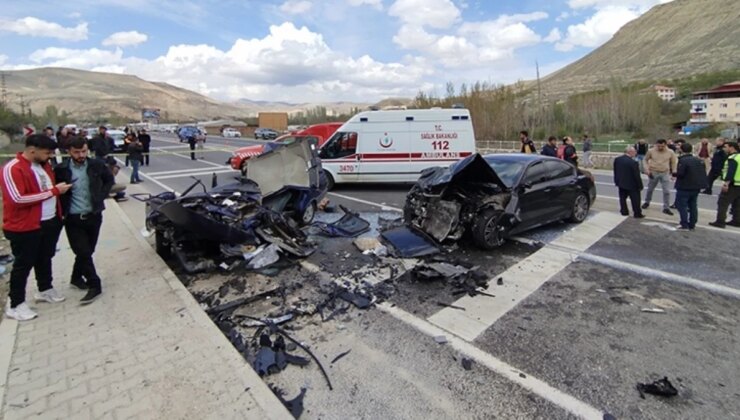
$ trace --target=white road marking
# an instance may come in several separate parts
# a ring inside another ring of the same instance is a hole
[[[607,199],[615,201],[619,201],[618,197],[607,196],[603,195],[598,195],[596,199],[597,201],[601,199]],[[698,207],[700,215],[701,213],[716,214],[716,210],[703,209],[705,208]],[[662,208],[662,203],[654,203],[651,205]],[[674,209],[670,210],[677,214],[677,210]]]
[[[505,378],[517,384],[523,388],[547,400],[569,412],[583,419],[602,419],[604,413],[591,405],[555,388],[544,382],[508,364],[488,353],[457,337],[447,335],[448,345],[464,355],[473,359]],[[385,302],[376,305],[380,310],[409,325],[422,333],[431,337],[445,335],[445,331],[432,324]],[[519,373],[524,373],[526,377],[521,377]]]
[[[164,189],[166,191],[174,192],[178,197],[180,194],[172,188],[161,182],[148,175],[141,172],[139,172],[139,175],[144,178],[150,181]],[[117,158],[115,158],[122,168],[125,164],[124,163],[121,159]],[[130,173],[129,176],[130,178]]]
[[[209,175],[214,174],[232,173],[231,172],[235,173],[239,172],[234,170],[230,169],[225,169],[215,170],[217,169],[209,170],[208,169],[198,172],[192,172],[176,174],[159,176],[156,177],[157,180],[163,180],[181,178],[195,176]]]
[[[386,211],[390,211],[403,212],[402,209],[377,203],[348,196],[336,193],[329,192],[328,195],[330,195],[347,200],[356,202],[364,204],[381,208],[381,210]]]
[[[150,172],[146,172],[146,174],[152,176],[169,175],[178,173],[195,172],[199,172],[209,170],[214,170],[210,168],[198,167],[200,168],[193,168],[173,170],[166,171]],[[226,165],[222,165],[220,169],[230,169],[230,167]]]
[[[190,156],[184,155],[179,153],[169,152],[167,153],[172,156],[176,156],[189,160],[194,161],[198,161],[211,166],[220,167],[224,166],[223,164],[219,164],[202,159],[193,160]],[[163,151],[165,150],[161,150],[157,147],[152,147],[151,149],[154,150],[158,150]],[[201,150],[197,150],[193,152],[197,155],[200,151]]]
[[[497,297],[478,295],[474,297],[466,296],[453,303],[455,306],[465,308],[465,311],[449,308],[445,308],[429,317],[428,321],[468,341],[473,341],[505,314],[538,289],[547,281],[571,263],[572,257],[569,252],[557,248],[566,247],[571,250],[584,251],[594,244],[624,221],[624,217],[608,212],[600,212],[573,229],[561,235],[554,241],[494,278],[503,277],[504,285],[497,285],[493,279],[486,292]]]

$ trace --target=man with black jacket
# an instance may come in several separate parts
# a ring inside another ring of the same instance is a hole
[[[149,157],[151,141],[151,137],[147,133],[145,129],[141,129],[138,136],[140,144],[141,142],[144,161],[142,162],[147,166],[149,166]]]
[[[529,137],[528,130],[524,130],[520,132],[519,138],[520,136],[521,147],[520,152],[527,154],[537,154],[536,148],[534,143]]]
[[[711,164],[708,176],[708,181],[707,188],[702,192],[705,194],[712,195],[712,187],[717,178],[720,178],[724,163],[727,157],[727,155],[724,150],[725,138],[717,138],[715,142],[715,147],[714,152],[711,158]]]
[[[93,260],[94,253],[102,223],[102,213],[105,207],[103,202],[108,196],[115,179],[103,160],[88,158],[88,147],[84,138],[75,138],[70,144],[69,153],[71,158],[54,169],[57,180],[73,184],[72,190],[61,196],[62,211],[64,216],[64,224],[69,243],[75,255],[71,284],[80,289],[87,290],[87,294],[81,300],[81,304],[88,304],[94,301],[102,292],[101,280],[96,271]]]
[[[547,142],[543,147],[541,151],[541,154],[545,156],[557,157],[557,138],[554,136],[550,136]]]
[[[636,151],[635,147],[628,147],[623,155],[615,159],[613,167],[614,169],[614,183],[619,189],[619,193],[620,213],[624,216],[630,215],[626,203],[627,198],[629,197],[635,218],[644,218],[640,206],[641,200],[640,193],[644,186],[642,180],[639,170],[639,163],[635,161]]]
[[[677,230],[694,230],[698,219],[698,195],[701,190],[705,188],[707,183],[706,168],[704,162],[700,159],[692,154],[692,146],[685,142],[680,144],[681,149],[681,154],[678,159],[677,169],[674,175],[676,179],[675,186],[676,192],[675,203],[680,216],[680,224]]]
[[[91,151],[94,153],[95,157],[100,159],[105,160],[106,156],[111,153],[114,148],[114,143],[112,138],[107,135],[107,128],[104,126],[100,126],[99,129],[98,134],[91,139],[89,149]]]

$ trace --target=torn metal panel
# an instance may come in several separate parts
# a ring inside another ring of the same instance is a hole
[[[440,250],[433,241],[422,232],[416,229],[408,227],[399,227],[382,233],[382,237],[392,245],[402,258],[411,258],[431,255],[440,252]]]
[[[345,214],[338,220],[332,223],[315,222],[313,226],[317,227],[322,235],[332,237],[355,237],[367,232],[370,230],[370,223],[366,220],[360,217],[358,213],[355,213],[340,204],[340,207]]]

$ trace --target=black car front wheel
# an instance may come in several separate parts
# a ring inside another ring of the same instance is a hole
[[[471,229],[473,240],[477,246],[483,249],[490,250],[499,247],[505,242],[506,228],[501,222],[502,217],[504,213],[502,210],[491,209],[487,209],[478,214]]]
[[[568,221],[575,223],[580,223],[584,221],[588,215],[590,208],[590,204],[588,196],[584,193],[579,193],[574,201],[571,215]]]

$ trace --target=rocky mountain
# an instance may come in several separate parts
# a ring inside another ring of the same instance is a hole
[[[612,39],[586,56],[541,80],[543,93],[552,98],[561,98],[573,93],[608,87],[612,80],[617,79],[624,83],[632,82],[684,78],[692,75],[740,68],[740,3],[736,0],[674,0],[673,2],[657,6],[620,29]]]

